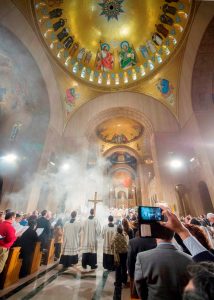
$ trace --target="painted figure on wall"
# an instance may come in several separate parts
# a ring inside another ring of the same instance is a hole
[[[77,94],[75,88],[70,88],[66,90],[65,104],[66,112],[68,112],[68,113],[72,111],[72,110],[75,105],[75,101],[79,96],[79,94]]]
[[[92,57],[92,55],[91,51],[88,51],[86,54],[84,61],[85,64],[89,64]]]
[[[167,4],[164,4],[162,8],[162,9],[164,13],[168,13],[174,15],[176,14],[177,10],[176,8]]]
[[[70,36],[66,38],[63,43],[65,48],[67,49],[70,48],[73,42],[73,38],[74,37]]]
[[[59,8],[55,8],[57,9],[53,9],[53,10],[49,12],[49,15],[51,19],[61,17],[61,16],[63,12],[63,10]]]
[[[147,48],[154,54],[156,52],[156,48],[154,44],[151,40],[148,40],[146,43]]]
[[[145,59],[148,59],[149,57],[149,55],[147,47],[143,45],[141,45],[140,48],[139,48],[142,55]]]
[[[65,20],[61,18],[59,18],[61,19],[53,24],[54,31],[56,31],[62,27],[64,27],[65,23]]]
[[[101,43],[103,44],[100,44],[100,51],[98,51],[96,61],[96,68],[97,70],[106,71],[110,71],[113,69],[114,63],[114,59],[113,55],[110,51],[110,47],[109,44],[105,43]]]
[[[79,47],[79,43],[77,43],[75,42],[72,47],[69,53],[72,57],[78,49]]]
[[[152,35],[152,40],[157,46],[161,46],[162,44],[163,39],[162,39],[161,35],[156,32]]]
[[[169,82],[170,81],[164,78],[160,78],[157,83],[156,86],[157,88],[161,93],[164,98],[168,100],[167,101],[171,104],[174,104],[175,97],[174,94],[174,86]]]
[[[120,44],[121,50],[119,53],[119,59],[120,67],[125,70],[135,65],[137,61],[135,52],[133,48],[134,47],[131,47],[127,41],[124,41]]]
[[[166,27],[165,28],[163,24],[157,24],[155,25],[158,32],[162,34],[166,39],[167,35],[168,37],[169,31]]]
[[[69,33],[67,32],[69,32],[67,28],[63,28],[63,30],[57,34],[57,39],[58,37],[59,41],[61,41],[66,37],[67,37]]]
[[[85,54],[85,48],[81,48],[78,53],[77,58],[78,61],[80,62],[83,58]]]
[[[169,16],[165,14],[162,14],[160,17],[160,21],[165,24],[172,26],[174,22],[172,18]]]

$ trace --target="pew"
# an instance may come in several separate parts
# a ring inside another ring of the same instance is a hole
[[[41,264],[42,255],[41,246],[41,242],[37,242],[35,247],[31,263],[29,270],[29,274],[30,274],[34,273],[38,271]]]
[[[43,253],[42,258],[42,264],[47,265],[54,262],[54,256],[55,250],[54,243],[54,239],[50,239],[52,240],[49,240],[48,244],[47,251]]]
[[[4,268],[2,274],[1,272],[0,281],[0,288],[2,289],[7,287],[15,283],[19,280],[19,274],[21,267],[22,263],[22,259],[19,258],[20,250],[22,248],[18,247],[14,247],[9,250],[9,254]]]

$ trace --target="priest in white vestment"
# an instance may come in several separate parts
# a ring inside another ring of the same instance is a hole
[[[64,232],[62,250],[62,255],[60,260],[60,264],[62,264],[66,268],[78,263],[78,254],[80,250],[80,242],[81,226],[80,222],[76,221],[76,216],[77,214],[75,210],[71,214],[71,218],[70,223],[65,224],[64,228]]]
[[[115,235],[117,231],[116,230],[117,228],[115,224],[114,226],[113,219],[114,221],[113,216],[110,215],[108,218],[109,223],[107,224],[109,225],[105,225],[102,231],[102,236],[104,240],[103,249],[103,268],[109,270],[109,271],[113,271],[115,269],[114,266],[114,252],[111,246]]]
[[[94,213],[94,209],[91,209],[89,218],[85,221],[83,226],[82,245],[82,266],[85,270],[86,269],[88,264],[91,268],[92,269],[96,269],[97,267],[97,251],[98,237],[100,236],[101,232],[101,226],[97,218],[95,218]]]

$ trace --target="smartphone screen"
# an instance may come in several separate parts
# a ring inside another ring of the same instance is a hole
[[[159,207],[139,206],[139,219],[141,223],[148,222],[148,223],[152,222],[161,221],[163,220],[162,209]]]

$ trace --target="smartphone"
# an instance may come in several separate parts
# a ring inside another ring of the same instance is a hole
[[[151,223],[157,222],[159,221],[163,221],[162,209],[159,207],[141,206],[139,206],[138,210],[139,222],[140,224]]]

